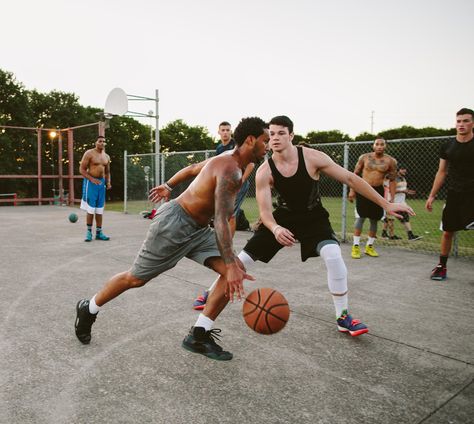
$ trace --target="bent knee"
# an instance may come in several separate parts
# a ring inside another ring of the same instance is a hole
[[[136,288],[144,286],[147,282],[148,280],[139,279],[129,272],[127,272],[125,276],[129,288]]]

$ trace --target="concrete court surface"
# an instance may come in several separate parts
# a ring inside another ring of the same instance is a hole
[[[437,256],[380,247],[380,258],[350,259],[350,245],[341,245],[349,272],[351,313],[368,324],[371,333],[355,338],[336,332],[333,305],[327,289],[325,268],[320,258],[300,262],[299,247],[284,250],[268,265],[260,263],[250,272],[258,279],[245,287],[275,287],[287,297],[293,313],[283,332],[267,337],[252,332],[242,320],[240,303],[228,306],[215,325],[222,330],[222,346],[235,354],[231,362],[217,362],[181,349],[181,342],[198,315],[191,308],[192,299],[215,278],[213,272],[186,259],[145,287],[127,292],[104,307],[94,325],[92,343],[85,347],[74,336],[75,305],[80,298],[92,296],[111,275],[129,268],[151,222],[140,217],[106,211],[103,231],[112,237],[109,242],[84,243],[85,217],[81,210],[57,206],[0,207],[1,270],[0,299],[0,423],[410,423],[474,423],[474,261],[449,259],[449,279],[445,282],[432,282],[428,277]],[[239,251],[251,233],[238,231],[234,242]],[[73,225],[66,220],[71,211],[79,212],[79,222]]]

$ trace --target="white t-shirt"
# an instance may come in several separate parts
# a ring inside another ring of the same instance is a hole
[[[395,203],[405,203],[406,198],[407,182],[405,178],[403,177],[397,177],[396,180],[396,186]]]

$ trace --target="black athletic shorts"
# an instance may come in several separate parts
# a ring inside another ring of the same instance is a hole
[[[408,213],[406,212],[399,212],[399,214],[403,217],[401,218],[396,218],[402,223],[406,223],[410,221],[410,217]]]
[[[451,232],[466,229],[466,227],[474,222],[474,191],[468,192],[457,192],[448,190],[448,192],[445,206],[443,210],[442,219],[442,230]]]
[[[362,218],[367,218],[376,220],[380,220],[384,215],[384,209],[366,198],[358,193],[356,193],[356,208],[358,215]],[[384,190],[383,186],[378,186],[373,188],[383,197],[384,195]]]
[[[301,257],[302,261],[306,261],[310,257],[320,256],[316,250],[319,243],[326,240],[333,240],[339,244],[339,243],[329,221],[329,213],[321,206],[310,211],[298,212],[293,212],[285,208],[278,208],[272,213],[278,225],[286,228],[292,232],[301,245]],[[273,234],[265,225],[260,224],[252,237],[247,243],[243,250],[250,255],[253,259],[268,263],[283,246],[276,239]]]

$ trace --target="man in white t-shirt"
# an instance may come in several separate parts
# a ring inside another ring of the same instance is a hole
[[[396,180],[396,186],[395,197],[394,202],[406,204],[406,195],[412,195],[417,194],[415,190],[408,189],[407,181],[405,177],[407,172],[406,167],[402,165],[399,165]],[[410,221],[410,215],[403,213],[399,213],[404,217],[400,218],[396,218],[403,224],[407,232],[408,240],[413,241],[421,239],[423,237],[413,234],[413,233]]]

